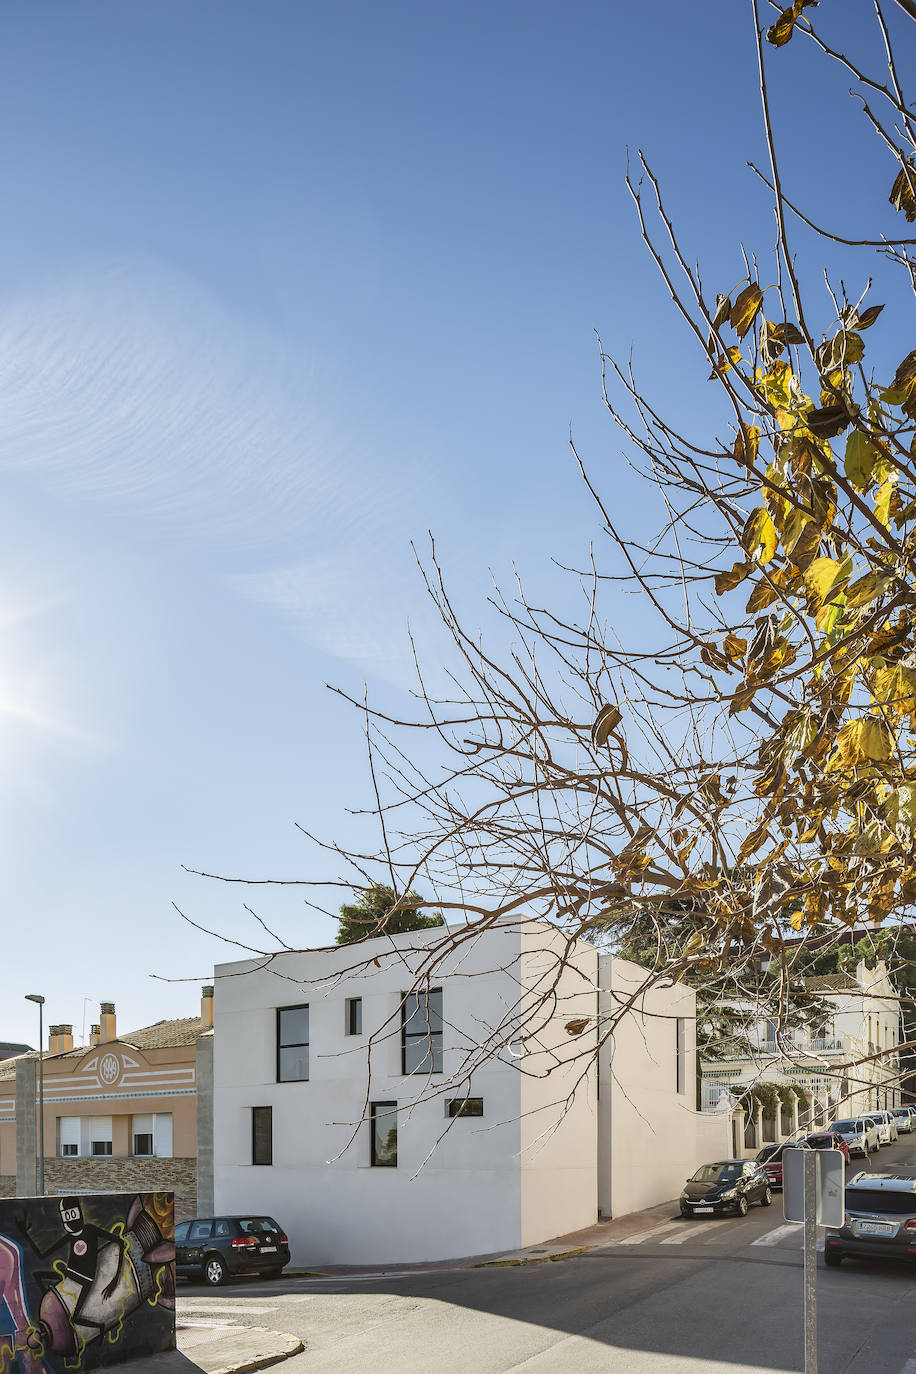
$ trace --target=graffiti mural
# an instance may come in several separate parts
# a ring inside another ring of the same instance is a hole
[[[0,1200],[0,1374],[64,1374],[65,1370],[82,1371],[171,1349],[175,1343],[174,1208],[172,1193],[116,1194]]]

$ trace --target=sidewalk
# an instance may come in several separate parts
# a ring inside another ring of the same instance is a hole
[[[513,1251],[462,1257],[443,1261],[364,1266],[328,1266],[313,1270],[286,1268],[283,1276],[317,1279],[368,1278],[482,1267],[510,1266],[559,1260],[592,1250],[649,1229],[676,1215],[678,1211],[677,1200],[672,1200],[646,1210],[626,1215],[617,1219],[599,1222],[582,1230],[557,1237],[537,1245]]]
[[[177,1349],[124,1363],[106,1366],[106,1374],[122,1371],[126,1374],[211,1374],[241,1374],[265,1368],[303,1351],[304,1345],[299,1337],[258,1327],[238,1327],[183,1320],[180,1316],[177,1323]]]

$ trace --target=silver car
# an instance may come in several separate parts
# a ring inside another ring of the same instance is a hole
[[[877,1126],[870,1118],[859,1117],[834,1121],[828,1128],[831,1133],[841,1135],[846,1142],[851,1154],[858,1153],[867,1158],[869,1154],[879,1149],[879,1134]]]
[[[845,1257],[871,1257],[885,1259],[916,1260],[916,1182],[911,1173],[902,1171],[897,1174],[872,1174],[863,1172],[848,1182],[845,1191],[845,1222],[841,1228],[829,1228],[826,1233],[824,1260],[828,1267],[838,1267]]]
[[[911,1107],[902,1106],[891,1110],[897,1124],[898,1132],[903,1133],[910,1133],[916,1129],[916,1111]]]
[[[866,1113],[867,1117],[875,1122],[878,1128],[880,1145],[890,1144],[897,1140],[898,1136],[896,1121],[891,1112],[887,1110],[876,1110]]]

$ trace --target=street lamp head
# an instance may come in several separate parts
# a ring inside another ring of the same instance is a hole
[[[25,994],[25,1000],[41,1005],[45,1004],[45,1000],[44,996],[37,994]]]

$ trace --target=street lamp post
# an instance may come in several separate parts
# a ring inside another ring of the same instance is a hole
[[[38,1189],[41,1196],[45,1195],[44,1162],[44,1087],[43,1064],[43,1007],[46,999],[40,994],[26,994],[25,999],[38,1005],[39,1011],[39,1077],[38,1138]]]

